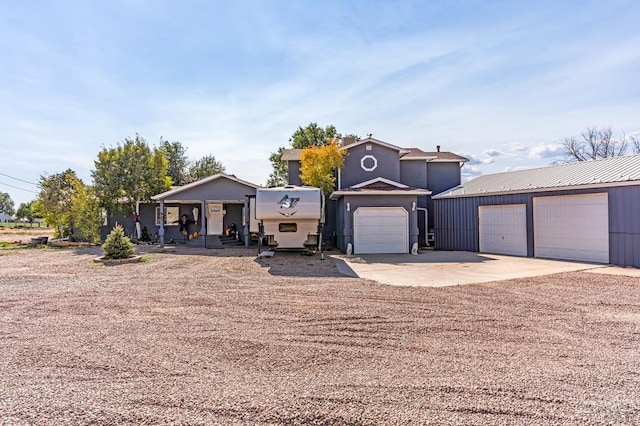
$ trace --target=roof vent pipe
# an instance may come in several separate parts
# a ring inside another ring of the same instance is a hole
[[[437,145],[436,149],[437,147],[437,152],[440,152],[440,147],[441,149],[440,145]]]

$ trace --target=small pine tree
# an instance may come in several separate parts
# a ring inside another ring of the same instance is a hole
[[[133,256],[135,252],[133,244],[128,237],[125,236],[124,229],[121,225],[117,224],[108,235],[102,247],[105,259],[126,259]]]

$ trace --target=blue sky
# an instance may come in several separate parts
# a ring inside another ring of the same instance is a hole
[[[549,165],[558,157],[557,143],[564,137],[577,135],[588,126],[612,126],[617,132],[640,133],[640,1],[375,1],[146,1],[142,0],[78,1],[27,1],[0,4],[0,125],[4,136],[0,146],[0,192],[8,192],[17,205],[34,198],[35,194],[14,187],[35,191],[39,176],[74,169],[87,184],[99,149],[140,133],[152,146],[162,138],[181,141],[192,159],[213,153],[237,177],[264,185],[270,172],[269,153],[286,144],[296,127],[310,123],[333,124],[343,133],[367,134],[399,146],[434,150],[436,145],[472,159],[463,169],[465,178],[517,168]]]

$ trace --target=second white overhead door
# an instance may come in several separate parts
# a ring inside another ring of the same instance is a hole
[[[358,207],[353,214],[354,228],[354,253],[359,254],[382,253],[409,253],[408,230],[408,213],[403,207]]]
[[[527,256],[526,208],[524,204],[519,204],[515,205],[483,206],[478,207],[479,223],[479,246],[480,252],[521,256]]]
[[[534,248],[536,257],[540,257],[605,263],[609,263],[608,193],[562,196],[535,197],[533,201],[534,217]]]

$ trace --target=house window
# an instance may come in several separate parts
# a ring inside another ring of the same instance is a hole
[[[367,151],[371,151],[372,149],[372,144],[367,144],[366,143],[365,148]]]
[[[279,223],[279,232],[285,233],[290,232],[297,232],[297,224],[295,223]]]
[[[175,225],[176,227],[179,219],[179,207],[165,207],[165,226],[171,226]],[[161,222],[160,212],[160,208],[156,206],[155,215],[155,222],[156,226],[160,226]]]
[[[366,155],[362,157],[361,162],[361,168],[365,171],[369,172],[374,171],[377,167],[377,159],[372,155]]]

